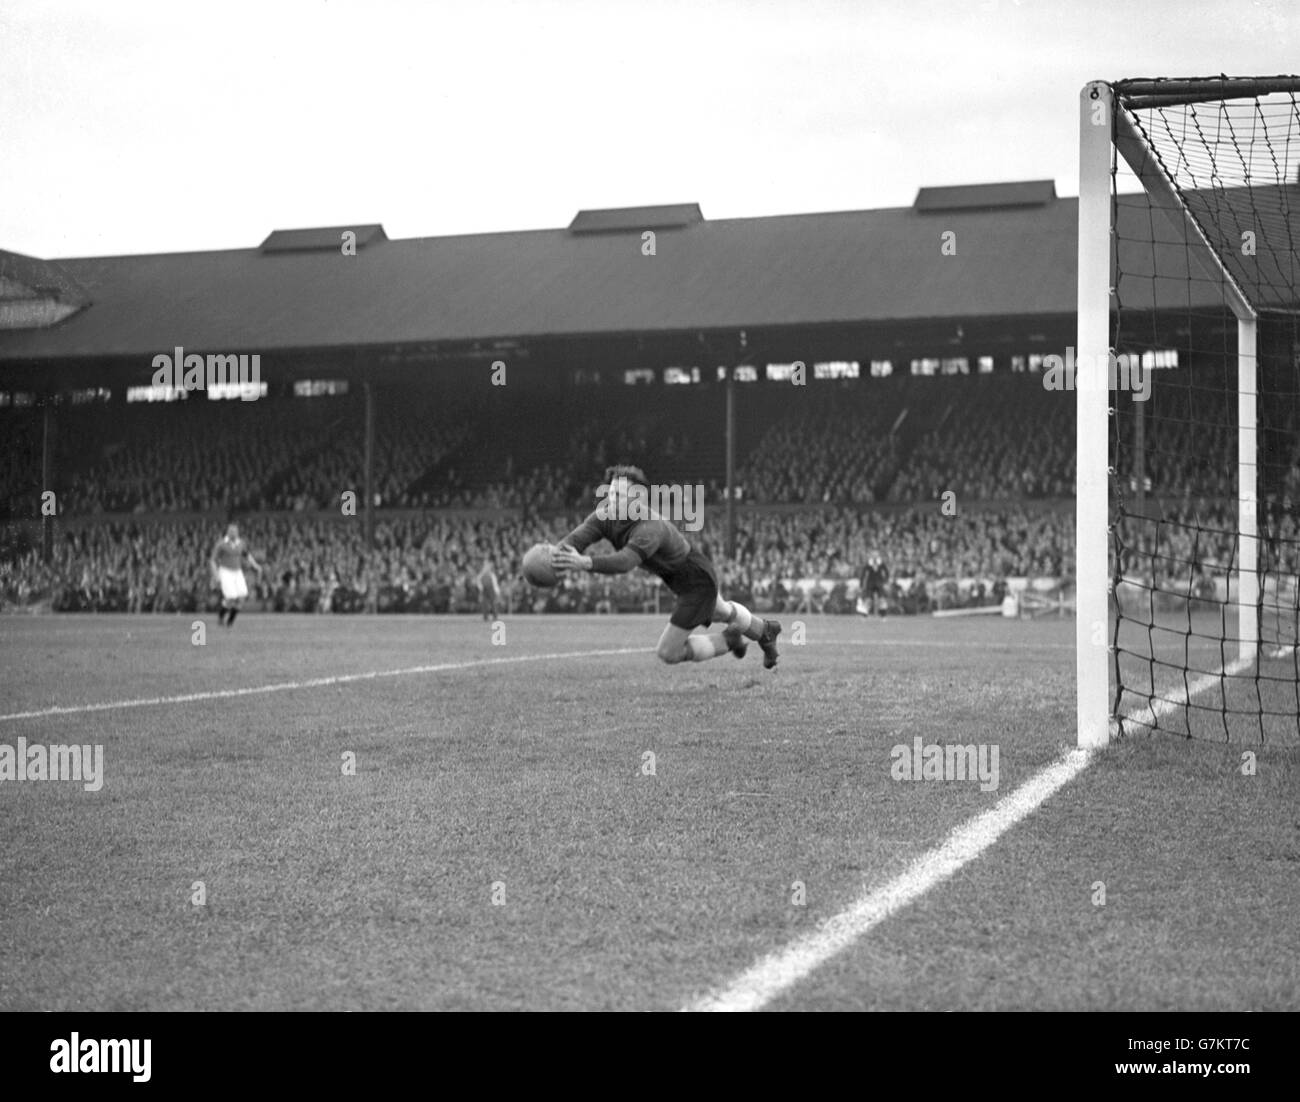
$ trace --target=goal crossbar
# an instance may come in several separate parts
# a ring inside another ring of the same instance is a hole
[[[1215,77],[1176,79],[1156,79],[1142,78],[1112,82],[1110,86],[1133,110],[1253,97],[1267,94],[1300,92],[1300,79],[1291,75],[1282,75],[1274,77],[1244,78]]]

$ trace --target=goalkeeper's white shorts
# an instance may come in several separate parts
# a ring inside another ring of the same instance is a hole
[[[219,567],[218,571],[222,597],[228,600],[242,599],[247,597],[248,590],[244,572],[240,569],[235,569]]]

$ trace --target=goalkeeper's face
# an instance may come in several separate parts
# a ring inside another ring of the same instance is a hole
[[[621,516],[626,515],[626,510],[629,499],[629,480],[625,477],[620,477],[612,480],[607,489],[606,500],[609,512],[614,516]]]
[[[606,486],[599,488],[605,493],[599,511],[608,518],[620,520],[631,519],[635,520],[646,519],[650,514],[648,510],[648,488],[641,484],[621,476],[614,479]]]

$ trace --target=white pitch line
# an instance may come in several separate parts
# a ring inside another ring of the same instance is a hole
[[[1157,720],[1170,712],[1183,707],[1190,699],[1219,684],[1221,679],[1233,677],[1254,664],[1253,658],[1243,657],[1229,664],[1218,674],[1204,674],[1185,688],[1180,687],[1172,698],[1160,697],[1127,713],[1125,719],[1144,727],[1153,728]]]
[[[943,844],[919,857],[903,872],[879,888],[871,890],[812,933],[763,958],[720,990],[697,1000],[683,1009],[698,1012],[734,1012],[758,1010],[884,921],[977,858],[1013,826],[1026,818],[1062,787],[1079,775],[1094,758],[1090,750],[1070,750],[1063,759],[1040,771],[994,807],[954,829]],[[1205,675],[1170,699],[1161,699],[1141,710],[1153,719],[1181,707],[1192,697],[1252,664],[1251,659],[1240,659],[1226,667],[1221,675]]]
[[[171,696],[105,702],[83,705],[61,706],[31,711],[0,715],[0,722],[131,708],[223,699],[393,677],[451,671],[485,666],[521,663],[556,659],[619,655],[633,653],[648,653],[652,649],[643,647],[556,653],[465,661],[318,678],[303,681],[283,682],[247,688],[207,691]]]
[[[1087,751],[1073,749],[1065,758],[1037,774],[993,808],[957,828],[941,846],[923,855],[899,875],[881,887],[862,896],[846,910],[829,919],[819,930],[764,958],[717,993],[700,999],[685,1009],[693,1011],[751,1011],[759,1009],[882,922],[975,859],[1008,830],[1084,769],[1091,758]]]
[[[828,645],[865,646],[878,646],[894,648],[949,649],[979,649],[983,652],[1000,648],[1015,650],[1031,649],[1036,650],[1051,649],[1074,650],[1076,644],[1072,642],[1041,642],[1030,640],[995,640],[976,642],[971,640],[877,639],[830,640]]]

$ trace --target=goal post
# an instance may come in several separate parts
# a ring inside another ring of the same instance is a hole
[[[1227,738],[1300,735],[1300,667],[1294,659],[1300,615],[1296,592],[1300,454],[1300,79],[1290,77],[1167,79],[1088,83],[1080,94],[1076,404],[1077,745],[1099,747],[1127,727],[1161,728],[1174,712],[1187,738],[1211,729]],[[1291,667],[1260,668],[1261,641],[1271,657],[1292,657]],[[1261,488],[1267,486],[1267,522],[1261,534]],[[1261,441],[1260,415],[1270,419],[1268,448]],[[1261,324],[1267,328],[1267,364],[1261,364]],[[1261,639],[1261,606],[1267,610],[1267,639]]]
[[[1103,381],[1110,344],[1110,302],[1112,281],[1111,170],[1113,151],[1113,95],[1107,84],[1093,82],[1082,90],[1080,105],[1080,187],[1079,191],[1076,374],[1076,662],[1078,746],[1088,749],[1106,744],[1109,736],[1108,487],[1108,387]]]

